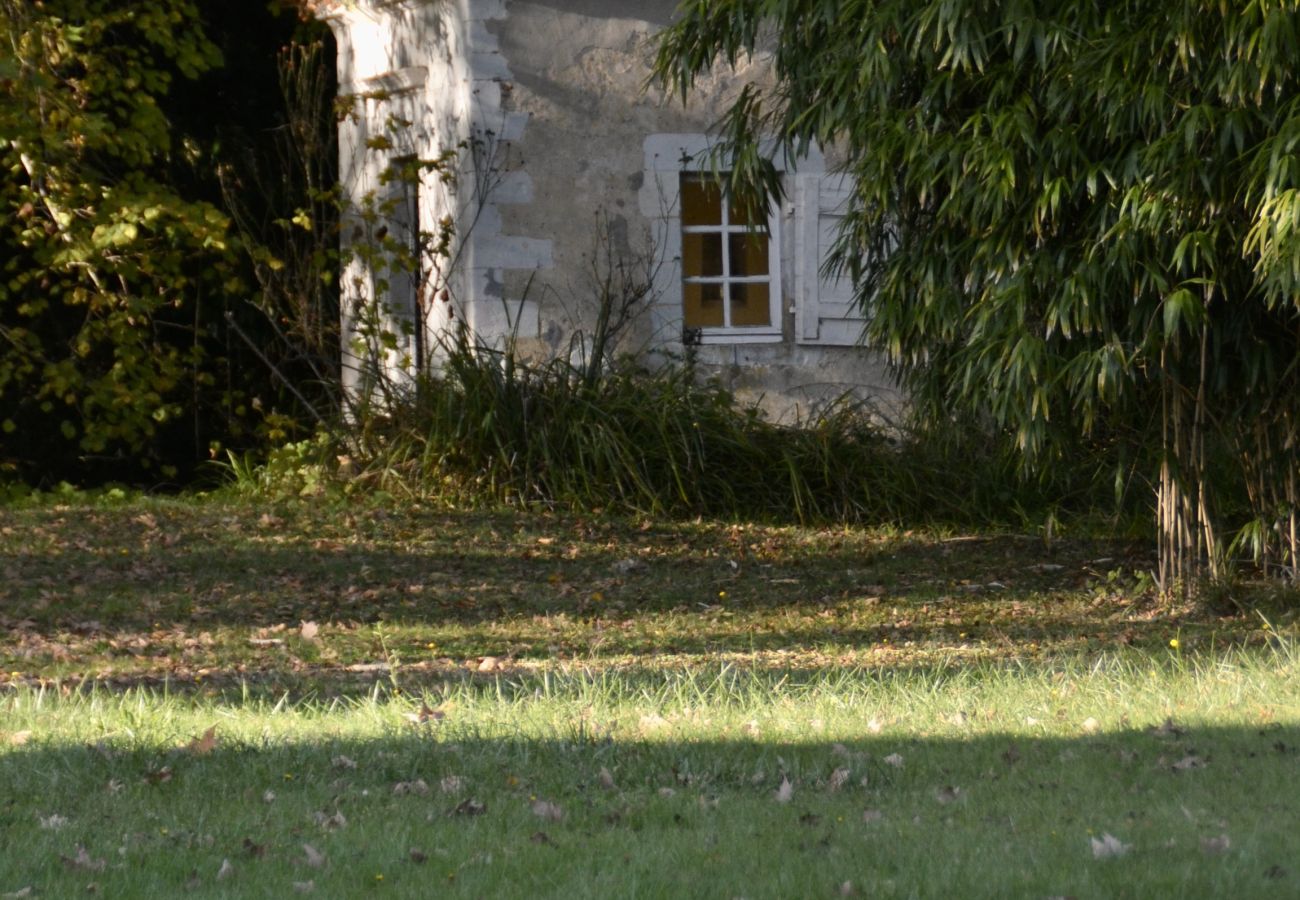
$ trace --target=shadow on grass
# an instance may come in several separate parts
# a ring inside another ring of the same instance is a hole
[[[1186,729],[1154,722],[1077,737],[882,734],[863,737],[861,727],[839,739],[794,733],[677,742],[670,733],[638,737],[634,726],[614,726],[612,739],[579,725],[551,738],[484,738],[450,720],[440,726],[364,740],[224,738],[208,754],[137,749],[119,732],[98,745],[33,742],[1,753],[0,890],[72,897],[93,885],[106,896],[288,896],[308,880],[325,896],[350,896],[378,889],[395,896],[457,895],[510,897],[817,896],[1106,897],[1295,897],[1300,890],[1300,807],[1293,801],[1300,731],[1295,724]],[[303,844],[322,856],[314,865]]]
[[[1223,646],[1260,638],[1256,621],[1159,606],[1134,578],[1151,564],[1144,552],[1123,542],[1074,540],[1053,543],[1014,535],[943,539],[932,536],[697,523],[652,523],[506,513],[352,513],[296,507],[282,516],[249,508],[193,505],[98,509],[0,510],[0,622],[9,638],[0,644],[0,669],[32,677],[98,675],[130,684],[131,679],[315,677],[365,681],[335,670],[359,665],[364,675],[395,660],[437,676],[462,672],[487,656],[500,657],[504,665],[642,660],[671,656],[749,655],[760,665],[797,668],[812,659],[823,665],[906,665],[910,654],[949,653],[985,658],[1048,651],[1079,653],[1133,646],[1167,653],[1170,638]],[[303,621],[321,626],[320,641],[299,640],[294,633]]]

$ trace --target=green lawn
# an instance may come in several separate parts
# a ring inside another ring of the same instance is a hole
[[[1144,586],[1150,563],[1143,546],[1010,535],[963,536],[350,507],[148,499],[0,508],[0,896],[324,896],[1079,897],[1296,896],[1300,891],[1300,818],[1292,788],[1300,771],[1300,659],[1289,598],[1241,588],[1199,605],[1161,605]]]

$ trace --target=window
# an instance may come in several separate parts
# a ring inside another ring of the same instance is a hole
[[[815,147],[795,161],[768,147],[788,193],[785,201],[772,207],[766,223],[731,204],[710,167],[716,159],[713,138],[698,134],[654,134],[644,142],[644,176],[638,207],[652,224],[652,238],[668,263],[655,274],[654,328],[668,341],[720,345],[789,343],[814,346],[855,345],[864,325],[848,279],[825,278],[818,270],[832,244],[849,195],[847,181],[839,175],[827,175],[824,158]]]
[[[703,337],[731,334],[779,335],[779,281],[776,276],[776,259],[765,224],[728,201],[714,176],[691,172],[681,174],[680,193],[682,304],[684,330]]]

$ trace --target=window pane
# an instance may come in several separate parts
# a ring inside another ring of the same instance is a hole
[[[720,327],[725,324],[722,300],[722,285],[714,283],[703,284],[686,282],[683,286],[684,314],[684,322],[687,327]]]
[[[683,174],[681,178],[681,218],[683,226],[721,225],[721,191],[714,180],[707,176]]]
[[[730,284],[731,306],[731,325],[736,326],[771,326],[769,286],[767,282],[734,284]]]
[[[722,245],[722,235],[718,233],[683,233],[682,268],[684,277],[719,277],[723,275]]]
[[[734,277],[760,276],[768,274],[768,239],[761,233],[729,234],[730,275]]]

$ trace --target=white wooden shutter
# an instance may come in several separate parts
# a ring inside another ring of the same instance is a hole
[[[804,344],[849,346],[859,343],[865,322],[853,300],[852,283],[847,277],[826,280],[819,271],[833,244],[850,195],[849,178],[838,175],[797,175],[795,187],[795,320],[797,341]]]

